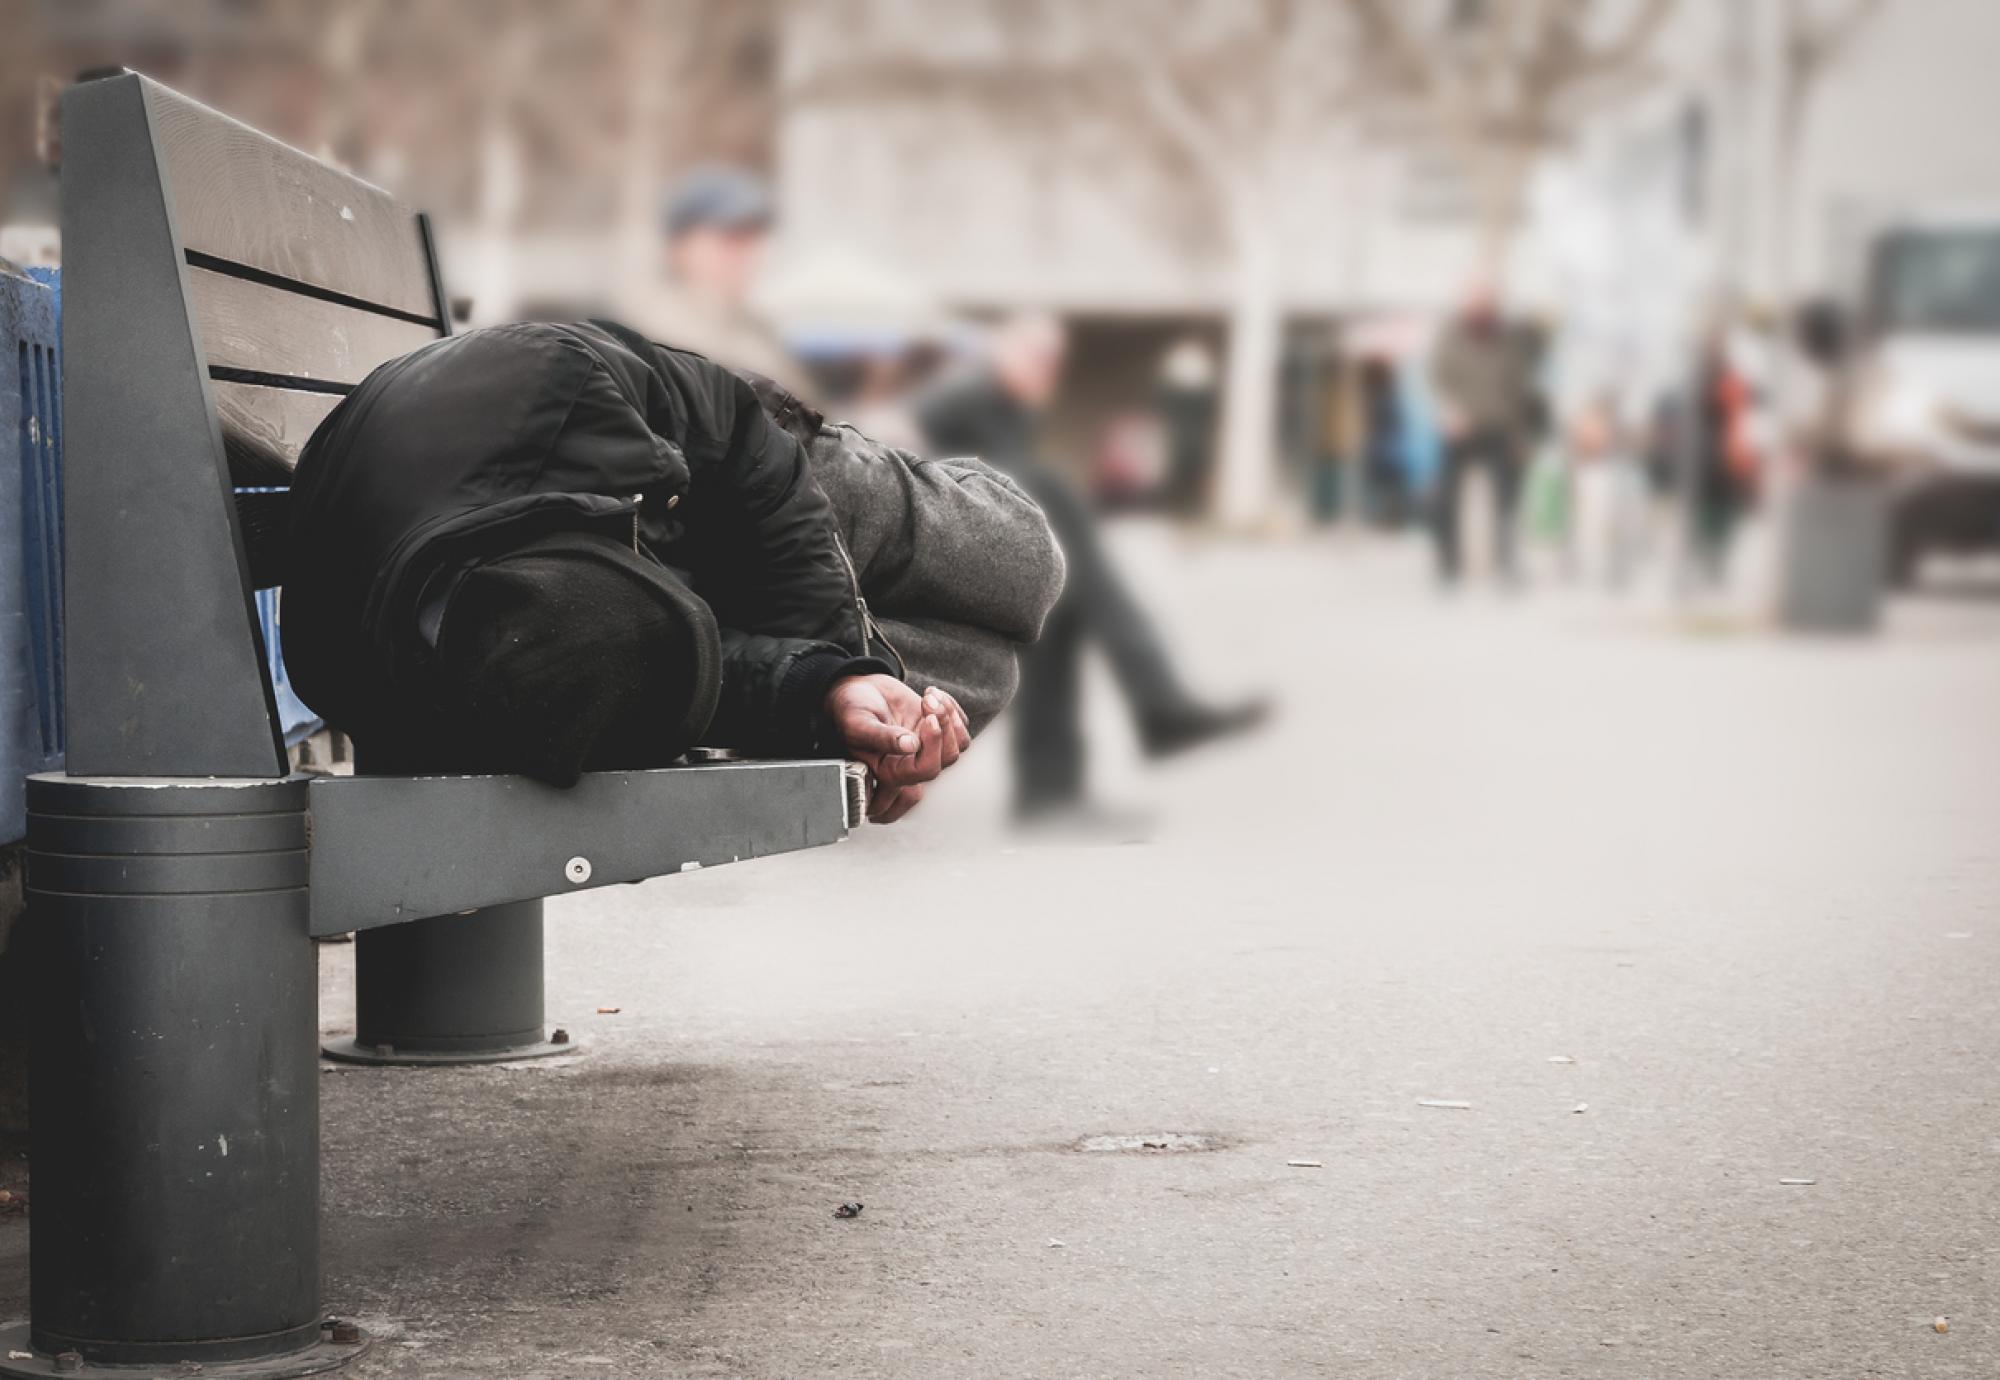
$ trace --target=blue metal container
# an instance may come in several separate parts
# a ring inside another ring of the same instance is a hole
[[[61,439],[58,290],[53,284],[0,269],[0,421],[0,842],[18,841],[25,833],[24,780],[29,773],[59,769],[63,762],[62,558]]]
[[[25,832],[24,778],[31,773],[61,769],[64,763],[63,560],[60,355],[61,271],[35,268],[24,277],[0,268],[0,450],[0,845],[20,840]],[[269,668],[288,744],[296,744],[323,725],[291,690],[281,656],[277,590],[266,590],[257,597]]]

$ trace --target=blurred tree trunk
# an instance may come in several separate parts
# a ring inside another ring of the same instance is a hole
[[[1240,214],[1233,234],[1234,284],[1228,319],[1228,349],[1220,422],[1221,442],[1213,503],[1218,519],[1230,526],[1250,526],[1265,517],[1271,503],[1276,456],[1275,429],[1282,347],[1283,318],[1279,298],[1275,237],[1268,223]]]
[[[1277,492],[1277,423],[1287,274],[1277,213],[1302,181],[1328,179],[1332,170],[1313,156],[1327,133],[1375,89],[1346,7],[1327,0],[959,0],[927,9],[942,31],[955,14],[968,30],[991,24],[1001,40],[986,50],[911,43],[895,24],[912,11],[880,0],[845,0],[834,22],[815,30],[811,67],[788,91],[795,101],[888,103],[974,111],[1043,157],[1070,159],[1078,171],[1130,196],[1142,215],[1214,255],[1210,263],[1190,266],[1203,283],[1212,265],[1228,335],[1217,431],[1218,457],[1210,488],[1211,510],[1225,524],[1248,527],[1266,519]]]
[[[1533,171],[1535,149],[1524,141],[1515,140],[1489,142],[1477,139],[1468,141],[1478,180],[1478,220],[1475,254],[1476,273],[1480,280],[1497,283],[1503,279],[1509,254],[1522,219],[1528,181]]]
[[[1774,163],[1770,259],[1772,299],[1781,325],[1779,345],[1773,353],[1770,402],[1781,450],[1789,444],[1794,423],[1796,381],[1789,327],[1796,304],[1797,268],[1794,247],[1800,166],[1806,120],[1822,77],[1848,49],[1855,35],[1880,8],[1880,0],[1849,0],[1833,14],[1822,14],[1807,0],[1782,0],[1776,128],[1774,135]]]

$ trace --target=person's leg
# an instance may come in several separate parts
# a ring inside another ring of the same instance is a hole
[[[1466,441],[1450,441],[1443,448],[1441,471],[1438,476],[1434,503],[1433,522],[1441,578],[1448,584],[1456,584],[1460,574],[1459,521],[1460,495],[1468,457]]]
[[[1706,463],[1697,480],[1692,527],[1697,570],[1701,579],[1708,584],[1720,583],[1727,539],[1728,517],[1726,506],[1725,480],[1714,465]]]
[[[1040,503],[1063,549],[1067,571],[1062,603],[1070,608],[1079,625],[1078,634],[1095,638],[1104,650],[1122,691],[1139,716],[1180,706],[1190,700],[1151,621],[1110,559],[1094,515],[1070,486],[1059,477],[1038,468],[1020,475],[1031,495]]]
[[[1511,580],[1515,575],[1516,517],[1524,463],[1519,448],[1504,438],[1494,437],[1487,446],[1488,462],[1492,479],[1496,571],[1502,580]]]
[[[1023,652],[1019,687],[1014,701],[1012,749],[1015,772],[1015,803],[1018,814],[1027,815],[1075,804],[1082,796],[1086,763],[1081,723],[1081,629],[1074,601],[1065,593],[1049,616],[1040,639]]]
[[[1178,752],[1250,727],[1267,717],[1268,704],[1260,699],[1220,707],[1204,703],[1186,688],[1151,620],[1112,561],[1094,517],[1080,496],[1061,478],[1039,467],[1021,472],[1018,476],[1043,508],[1064,551],[1067,573],[1062,601],[1076,625],[1065,632],[1079,645],[1086,636],[1100,645],[1131,708],[1147,752],[1156,756]],[[1071,716],[1081,713],[1075,664],[1069,666]],[[1075,728],[1079,754],[1082,732]]]
[[[1714,558],[1714,580],[1718,586],[1727,586],[1733,544],[1744,507],[1743,499],[1732,477],[1725,477],[1717,507]]]

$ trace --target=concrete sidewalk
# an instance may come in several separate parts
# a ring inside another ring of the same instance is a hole
[[[2000,1368],[2000,922],[2000,601],[1986,596],[1913,605],[1873,644],[1686,635],[1629,608],[1565,598],[1434,597],[1410,550],[1175,551],[1145,537],[1126,546],[1219,680],[1279,679],[1287,712],[1263,739],[1143,777],[1108,705],[1103,756],[1114,796],[1158,788],[1150,842],[1129,846],[1024,840],[1001,829],[1005,760],[996,738],[912,821],[827,850],[551,902],[550,1011],[584,1052],[544,1064],[449,1071],[330,1069],[324,1076],[326,1299],[382,1339],[355,1377],[1265,1377],[1994,1375]],[[0,1317],[26,1311],[24,1230],[0,1219]],[[350,1028],[349,948],[322,950],[324,1025]],[[1170,1149],[1083,1149],[1098,1136],[1169,1139]]]

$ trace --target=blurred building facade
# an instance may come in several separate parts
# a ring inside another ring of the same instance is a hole
[[[1667,6],[1654,38],[1585,113],[1552,130],[1536,154],[1498,265],[1484,259],[1479,167],[1408,84],[1357,81],[1353,71],[1383,60],[1365,28],[1334,26],[1306,38],[1326,47],[1317,65],[1335,95],[1316,122],[1274,131],[1266,157],[1286,169],[1270,225],[1273,289],[1294,357],[1306,371],[1330,324],[1407,316],[1419,325],[1390,337],[1418,342],[1476,273],[1496,271],[1517,305],[1565,328],[1561,391],[1656,393],[1681,369],[1701,320],[1722,301],[1765,310],[1784,299],[1850,287],[1857,249],[1871,220],[1911,205],[2000,200],[2000,164],[1983,147],[2000,105],[1978,56],[2000,44],[2000,8],[1982,0],[1685,1]],[[959,309],[1049,308],[1077,322],[1083,344],[1112,352],[1100,396],[1072,400],[1092,418],[1135,396],[1147,373],[1137,359],[1191,330],[1227,346],[1237,292],[1229,245],[1198,203],[1213,192],[1147,128],[1173,118],[1138,101],[1108,120],[1084,121],[1049,89],[1059,81],[1117,82],[1116,64],[1091,44],[1113,47],[1132,13],[1114,11],[1109,34],[1024,37],[991,0],[861,0],[835,7],[802,7],[790,17],[779,145],[791,234],[860,243],[919,276]],[[1798,23],[1839,31],[1821,70],[1804,79],[1793,68]],[[1253,53],[1233,72],[1218,62],[1216,82],[1265,82],[1285,68]],[[1171,54],[1176,40],[1150,33],[1141,41],[1150,59]],[[1638,5],[1597,5],[1610,24]]]
[[[1272,500],[1282,452],[1312,447],[1312,380],[1345,326],[1407,320],[1412,342],[1477,272],[1501,273],[1515,301],[1563,327],[1573,389],[1653,389],[1676,368],[1699,317],[1718,298],[1761,304],[1835,286],[1871,218],[1905,206],[2000,200],[2000,164],[1985,147],[2000,101],[1982,61],[2000,42],[2000,7],[1986,0],[1618,0],[1576,6],[1341,3],[1256,6],[1225,0],[812,0],[495,0],[475,6],[372,0],[11,0],[0,13],[0,254],[55,258],[52,96],[77,70],[113,63],[137,67],[432,208],[445,234],[449,286],[475,320],[621,307],[639,318],[658,273],[657,198],[675,172],[705,158],[739,161],[774,175],[783,207],[780,264],[830,252],[869,261],[905,296],[969,316],[1040,307],[1070,320],[1081,360],[1058,432],[1065,449],[1085,453],[1110,417],[1151,401],[1161,361],[1175,343],[1204,342],[1221,362],[1225,508],[1251,512]],[[1436,100],[1460,45],[1507,13],[1563,14],[1572,46],[1595,42],[1618,63],[1541,105],[1518,73],[1502,96],[1537,117],[1510,136],[1499,180]],[[1789,65],[1799,15],[1854,27],[1802,94]],[[1610,51],[1619,33],[1644,37],[1632,52]],[[1393,39],[1412,29],[1426,41],[1406,52]]]

